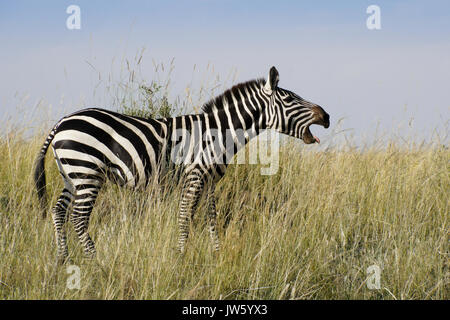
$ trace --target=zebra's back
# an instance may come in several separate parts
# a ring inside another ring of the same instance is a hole
[[[134,187],[146,185],[152,175],[160,173],[161,156],[164,152],[167,145],[167,125],[164,120],[146,119],[129,116],[107,110],[95,108],[81,110],[65,117],[57,124],[52,144],[58,165],[62,174],[70,178],[75,185],[90,182],[83,180],[102,179],[106,176],[113,176],[118,184]]]

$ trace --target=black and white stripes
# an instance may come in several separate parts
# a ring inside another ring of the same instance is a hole
[[[178,219],[179,229],[178,249],[184,251],[189,229],[189,222],[196,208],[202,193],[206,192],[208,200],[208,224],[214,248],[219,250],[219,240],[216,227],[216,212],[214,196],[215,183],[222,177],[231,158],[254,137],[264,130],[271,129],[302,139],[306,143],[320,142],[309,130],[311,123],[329,127],[329,116],[322,108],[301,98],[293,93],[278,87],[278,72],[272,66],[267,80],[259,79],[237,85],[205,104],[202,113],[162,119],[144,119],[97,108],[85,109],[64,117],[53,128],[44,144],[36,162],[35,179],[41,204],[45,208],[45,181],[44,160],[46,151],[51,143],[57,164],[65,185],[55,206],[52,210],[59,260],[64,261],[68,253],[64,228],[68,209],[71,205],[70,219],[87,255],[95,255],[95,247],[87,231],[90,215],[101,187],[107,179],[131,188],[144,187],[163,176],[172,164],[180,165],[183,172],[183,187]]]

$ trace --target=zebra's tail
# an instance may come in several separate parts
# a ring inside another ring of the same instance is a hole
[[[35,184],[42,213],[42,217],[45,219],[46,218],[47,202],[46,188],[45,165],[45,156],[50,144],[54,137],[56,132],[56,127],[54,127],[46,139],[39,153],[35,162],[34,177]]]

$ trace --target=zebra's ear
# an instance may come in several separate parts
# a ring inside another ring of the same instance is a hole
[[[279,80],[279,74],[277,70],[274,66],[272,66],[269,72],[268,76],[264,89],[268,94],[272,94],[272,93],[277,87]]]

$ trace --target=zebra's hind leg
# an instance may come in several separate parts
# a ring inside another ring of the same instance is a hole
[[[88,229],[90,216],[94,206],[98,193],[100,189],[100,185],[85,185],[77,187],[77,193],[76,193],[72,212],[70,216],[70,220],[73,225],[79,239],[79,240],[83,247],[85,255],[90,258],[95,257],[96,252],[94,243],[88,233]]]
[[[207,200],[208,204],[208,211],[207,215],[208,219],[208,225],[211,239],[214,251],[219,251],[220,247],[219,236],[218,238],[217,227],[217,222],[216,215],[217,217],[215,201],[214,189],[213,187],[208,190]]]
[[[184,253],[185,247],[186,242],[189,234],[189,225],[195,211],[197,207],[199,201],[202,194],[204,183],[200,175],[192,174],[187,177],[183,187],[181,202],[180,205],[178,221],[179,227],[179,232],[178,249],[180,253]]]
[[[72,192],[65,187],[58,199],[56,205],[52,209],[52,217],[54,225],[56,242],[57,248],[57,261],[59,265],[65,263],[68,256],[67,238],[66,235],[65,224],[67,216],[67,212],[74,198]]]

